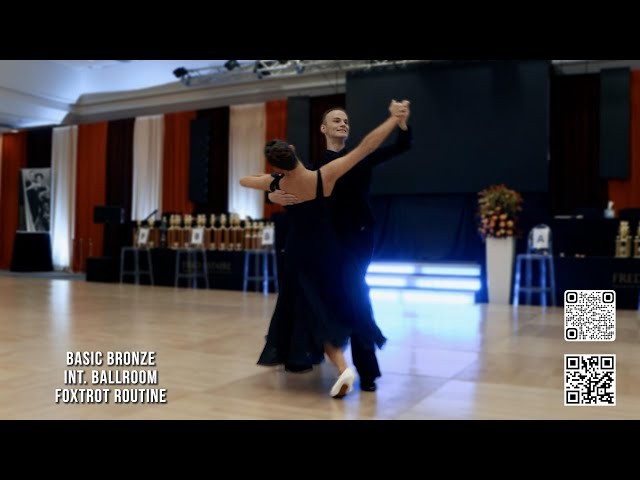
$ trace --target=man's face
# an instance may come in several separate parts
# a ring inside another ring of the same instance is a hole
[[[349,122],[347,114],[343,111],[339,110],[333,110],[326,115],[325,120],[321,127],[322,133],[329,138],[336,138],[347,139],[349,132]]]

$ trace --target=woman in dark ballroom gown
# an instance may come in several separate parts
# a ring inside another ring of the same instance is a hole
[[[331,396],[339,398],[352,391],[355,373],[347,364],[342,350],[355,330],[368,348],[382,347],[386,340],[373,319],[368,288],[359,270],[357,259],[340,244],[332,224],[330,197],[336,180],[382,143],[407,113],[406,106],[393,100],[389,108],[390,117],[366,136],[358,146],[349,153],[315,171],[307,170],[296,156],[293,148],[285,142],[277,140],[268,141],[265,151],[267,160],[283,174],[279,188],[295,195],[300,203],[287,207],[290,226],[286,242],[287,255],[283,282],[267,336],[266,344],[257,364],[269,366],[284,364],[286,370],[300,372],[309,370],[324,359],[325,353],[341,374],[331,390]],[[240,185],[265,191],[273,180],[270,174],[242,177]]]

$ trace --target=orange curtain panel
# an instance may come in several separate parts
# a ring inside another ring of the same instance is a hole
[[[194,206],[189,199],[189,167],[190,145],[190,122],[198,116],[195,111],[165,114],[164,158],[163,158],[162,212],[192,213]]]
[[[104,225],[93,223],[93,214],[95,206],[106,205],[106,163],[107,121],[99,123],[80,125],[78,132],[78,144],[76,182],[75,227],[75,235],[73,247],[72,269],[76,272],[85,272],[87,256],[103,256],[103,247]]]
[[[640,70],[631,72],[630,113],[630,171],[629,178],[624,180],[609,180],[608,184],[610,200],[614,201],[614,208],[618,213],[621,209],[630,208],[640,208]]]
[[[2,175],[0,176],[2,183],[0,190],[0,269],[10,269],[15,234],[19,223],[19,169],[26,168],[27,138],[26,132],[4,134],[2,145]]]

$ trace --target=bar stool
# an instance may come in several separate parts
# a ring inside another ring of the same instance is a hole
[[[243,282],[243,291],[247,291],[249,282],[256,282],[256,290],[258,290],[260,282],[262,282],[263,290],[263,294],[268,294],[269,290],[269,282],[273,282],[275,292],[278,293],[277,264],[275,249],[266,249],[264,250],[245,250],[245,256]],[[254,275],[249,277],[249,265],[252,256],[254,260]],[[260,269],[260,260],[262,260],[262,269]]]
[[[547,307],[547,293],[551,296],[552,305],[556,307],[555,288],[555,275],[553,258],[552,239],[551,230],[549,226],[544,224],[539,224],[532,228],[528,237],[528,242],[527,253],[518,254],[516,258],[516,267],[513,290],[513,305],[518,306],[520,293],[526,293],[526,303],[531,305],[532,293],[539,293],[541,305]],[[539,262],[539,285],[533,285],[533,262]],[[525,264],[525,285],[521,287],[521,269],[523,261]],[[547,286],[547,276],[549,276],[549,286]]]
[[[180,279],[192,280],[192,284],[193,288],[197,288],[198,282],[197,283],[198,278],[204,278],[205,287],[209,290],[209,284],[206,251],[201,248],[184,248],[180,249],[176,249],[175,286],[178,287]],[[186,270],[181,269],[182,261],[184,258],[186,261]],[[200,263],[198,258],[200,255]]]
[[[124,275],[130,275],[134,277],[135,284],[139,284],[141,275],[147,275],[150,280],[150,284],[154,286],[153,268],[150,250],[148,248],[134,247],[123,247],[121,251],[120,266],[120,283],[123,283]],[[133,270],[125,270],[124,267],[127,254],[133,254]],[[141,251],[146,253],[147,263],[147,268],[142,270],[140,263],[140,253]]]

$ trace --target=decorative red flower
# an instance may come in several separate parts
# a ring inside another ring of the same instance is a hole
[[[502,238],[512,236],[517,232],[518,212],[522,211],[522,196],[517,192],[506,187],[503,183],[500,185],[492,185],[478,193],[479,197],[478,202],[478,220],[479,226],[478,231],[483,239],[488,237],[495,238]]]

